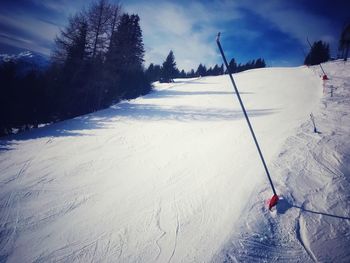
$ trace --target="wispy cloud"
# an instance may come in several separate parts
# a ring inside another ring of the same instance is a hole
[[[239,17],[239,13],[233,12],[229,12],[223,9],[209,10],[210,6],[199,3],[190,3],[183,5],[172,3],[147,3],[143,2],[141,3],[125,5],[125,9],[130,12],[134,12],[140,14],[146,50],[146,64],[153,62],[159,64],[163,62],[170,49],[174,51],[178,67],[182,69],[188,70],[197,66],[200,62],[209,65],[219,61],[214,39],[216,34],[220,29],[218,21],[222,22],[235,19]],[[222,5],[216,7],[224,8]]]
[[[59,33],[59,28],[63,26],[69,14],[74,13],[79,9],[82,1],[77,1],[73,2],[65,0],[49,0],[43,1],[33,0],[29,0],[17,5],[11,1],[4,0],[4,2],[0,3],[0,30],[2,33],[0,37],[0,43],[24,49],[28,49],[47,55],[51,54],[51,48],[52,48],[55,36]]]
[[[0,14],[0,18],[1,24],[12,27],[17,30],[21,30],[33,35],[34,36],[49,40],[53,40],[56,35],[58,31],[58,27],[54,25],[51,23],[45,22],[38,19],[34,19],[34,18],[15,15],[11,16],[7,16],[3,15]]]
[[[18,37],[17,35],[13,35],[4,33],[0,33],[0,43],[15,47],[22,49],[26,49],[34,51],[40,53],[48,55],[51,51],[49,47],[45,47],[45,45],[38,45],[36,40],[27,39],[22,37]]]
[[[349,16],[344,10],[342,18],[332,17],[339,12],[339,8],[334,7],[326,16],[323,8],[334,6],[325,0],[317,2],[322,5],[323,9],[315,8],[313,3],[306,1],[288,1],[272,0],[262,1],[248,0],[236,1],[228,0],[176,1],[146,0],[129,0],[122,3],[126,12],[139,14],[146,52],[145,57],[147,67],[150,62],[161,64],[170,50],[174,51],[178,67],[187,70],[197,67],[200,62],[209,66],[221,62],[215,43],[215,37],[218,31],[223,32],[223,43],[227,49],[228,56],[232,56],[241,62],[261,56],[268,60],[283,64],[281,61],[286,59],[292,61],[294,65],[302,61],[301,47],[307,48],[306,37],[313,41],[321,39],[330,43],[333,48],[337,47],[337,39],[340,29],[335,29],[342,19]],[[0,5],[0,42],[10,45],[38,51],[45,54],[49,53],[55,36],[67,21],[67,16],[88,6],[94,0],[42,0],[1,0]],[[118,0],[109,0],[114,3]]]
[[[53,43],[53,40],[58,32],[59,32],[59,28],[51,23],[50,23],[26,16],[16,15],[16,14],[11,16],[0,14],[0,27],[9,29],[6,33],[2,33],[0,40],[3,43],[39,52],[47,55],[51,52],[48,46],[48,43]]]
[[[263,1],[259,2],[251,0],[247,0],[241,3],[241,7],[244,7],[248,9],[252,12],[254,12],[273,24],[276,28],[285,33],[298,40],[301,44],[305,46],[307,45],[306,38],[309,37],[312,41],[317,40],[323,40],[329,42],[335,42],[334,31],[334,27],[331,20],[329,18],[308,12],[299,5],[294,5],[293,2],[279,1]]]

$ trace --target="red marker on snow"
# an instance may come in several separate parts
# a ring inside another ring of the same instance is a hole
[[[269,205],[268,203],[269,207],[270,212],[272,208],[272,207],[276,206],[279,200],[279,198],[275,193],[275,196],[274,194],[270,200],[269,201]]]

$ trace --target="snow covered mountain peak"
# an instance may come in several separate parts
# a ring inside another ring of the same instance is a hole
[[[0,58],[3,62],[16,61],[22,59],[29,58],[33,58],[35,55],[30,51],[24,51],[17,54],[0,54]]]
[[[0,54],[0,64],[3,63],[13,62],[14,63],[18,66],[18,70],[20,74],[24,74],[29,71],[34,69],[35,70],[39,70],[39,71],[43,70],[47,68],[49,64],[49,58],[43,55],[30,51],[23,51],[17,54]]]

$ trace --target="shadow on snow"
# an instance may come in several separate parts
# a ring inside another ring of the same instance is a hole
[[[289,202],[285,199],[280,199],[276,207],[277,209],[277,213],[282,214],[284,214],[288,209],[295,208],[299,209],[303,212],[315,214],[329,217],[346,220],[350,220],[350,217],[341,216],[327,213],[318,211],[316,211],[304,208],[303,206],[295,205]]]
[[[106,109],[53,124],[40,128],[32,130],[15,135],[8,136],[0,138],[0,152],[11,150],[17,141],[21,141],[42,138],[47,138],[49,143],[52,138],[59,137],[84,136],[92,136],[85,130],[106,129],[118,123],[132,122],[136,120],[147,121],[179,121],[183,122],[204,121],[232,121],[245,118],[240,110],[233,110],[221,108],[212,108],[177,106],[146,104],[138,103],[141,101],[125,101],[117,104]],[[144,96],[143,99],[152,98],[158,98],[170,96],[201,95],[222,95],[233,94],[233,92],[188,92],[165,90],[160,91]],[[250,117],[256,117],[273,114],[278,110],[275,109],[255,109],[247,111]]]
[[[235,92],[217,91],[183,91],[168,89],[164,90],[160,90],[150,94],[144,97],[146,99],[161,99],[167,97],[185,96],[190,95],[235,95]],[[240,92],[241,96],[243,94],[254,94],[251,92]]]

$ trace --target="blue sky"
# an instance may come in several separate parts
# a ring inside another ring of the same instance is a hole
[[[222,44],[229,58],[235,57],[237,62],[241,62],[260,57],[264,58],[269,66],[291,66],[303,64],[303,53],[308,51],[306,40],[307,36],[311,41],[324,40],[331,45],[332,55],[336,56],[337,44],[340,32],[345,23],[350,23],[350,1],[326,0],[267,0],[261,1],[253,0],[173,1],[130,0],[121,2],[124,12],[135,13],[140,15],[146,52],[145,56],[146,66],[151,62],[161,64],[171,48],[174,52],[178,68],[187,70],[197,67],[200,62],[210,66],[221,61],[215,42],[215,37],[218,31],[222,31]],[[30,50],[49,55],[53,45],[53,40],[59,29],[65,25],[68,16],[88,5],[89,1],[77,0],[73,1],[65,0],[0,0],[0,53],[15,53],[20,49]]]

